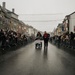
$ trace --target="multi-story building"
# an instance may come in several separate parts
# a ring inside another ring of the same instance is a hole
[[[6,29],[12,30],[16,30],[16,25],[18,24],[19,20],[18,19],[18,15],[14,13],[14,9],[12,9],[12,11],[7,10],[5,6],[6,6],[6,3],[4,1],[2,6],[0,6],[0,27],[1,29],[5,29],[8,30]]]
[[[11,9],[13,10],[11,11],[7,9],[6,8],[6,3],[4,2],[3,2],[1,7],[0,5],[0,28],[3,29],[8,30],[12,30],[18,33],[25,34],[29,36],[35,36],[35,35],[37,32],[37,30],[31,26],[27,25],[18,19],[18,15],[15,13],[15,9]]]
[[[18,19],[18,15],[16,14],[14,9],[11,10],[13,11],[11,11],[7,9],[6,8],[6,3],[4,1],[1,7],[0,5],[0,28],[3,29],[7,30],[11,30],[15,31],[19,33],[24,33],[25,31],[25,27],[26,27],[24,23]]]
[[[35,34],[34,29],[32,26],[29,26],[28,29],[29,36],[33,36]]]
[[[7,9],[6,8],[6,2],[3,2],[2,5],[2,9],[10,16],[16,19],[18,19],[18,15],[15,13],[15,9],[13,8],[12,7],[12,11],[11,11]]]
[[[66,16],[65,17],[63,21],[63,32],[65,33],[69,32],[69,19],[68,15]]]
[[[75,12],[71,13],[69,16],[68,14],[68,18],[69,22],[68,21],[69,25],[69,34],[71,32],[75,33]]]
[[[64,30],[64,26],[63,23],[59,23],[57,27],[57,31],[58,35],[62,35],[64,32],[63,28]]]

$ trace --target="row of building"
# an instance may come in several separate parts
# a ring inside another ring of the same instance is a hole
[[[0,29],[8,30],[12,30],[18,33],[25,34],[29,36],[35,35],[33,36],[35,36],[38,31],[37,29],[33,28],[33,27],[26,24],[20,20],[18,19],[19,15],[15,13],[15,9],[13,7],[12,11],[11,11],[7,9],[6,8],[6,2],[3,2],[1,7],[1,4],[0,7]]]
[[[62,23],[59,23],[56,29],[55,28],[53,32],[51,32],[51,36],[59,35],[58,36],[65,34],[63,33],[68,33],[72,32],[75,33],[75,12],[74,12],[70,14],[65,16],[64,21],[63,19]]]

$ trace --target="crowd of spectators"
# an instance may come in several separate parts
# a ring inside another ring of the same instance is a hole
[[[50,42],[58,46],[59,47],[64,47],[68,48],[75,49],[75,33],[71,32],[70,34],[68,33],[64,33],[64,34],[60,36],[56,36],[50,37]]]
[[[31,37],[26,36],[25,34],[23,35],[14,31],[10,30],[8,30],[0,29],[0,53],[5,52],[9,51],[7,50],[12,50],[12,49],[20,47],[25,45],[29,42],[33,40],[33,38]]]

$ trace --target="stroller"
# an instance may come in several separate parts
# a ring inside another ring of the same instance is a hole
[[[40,39],[36,39],[35,44],[35,49],[42,49],[42,40]]]

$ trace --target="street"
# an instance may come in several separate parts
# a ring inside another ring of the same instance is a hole
[[[11,57],[1,62],[0,63],[0,75],[75,75],[75,56],[69,53],[64,50],[60,49],[53,45],[49,43],[49,46],[47,51],[44,51],[44,47],[42,47],[42,50],[36,50],[35,47],[35,42],[34,42],[30,44],[15,51],[16,52],[11,52],[14,54],[10,55],[9,53],[10,56]]]

